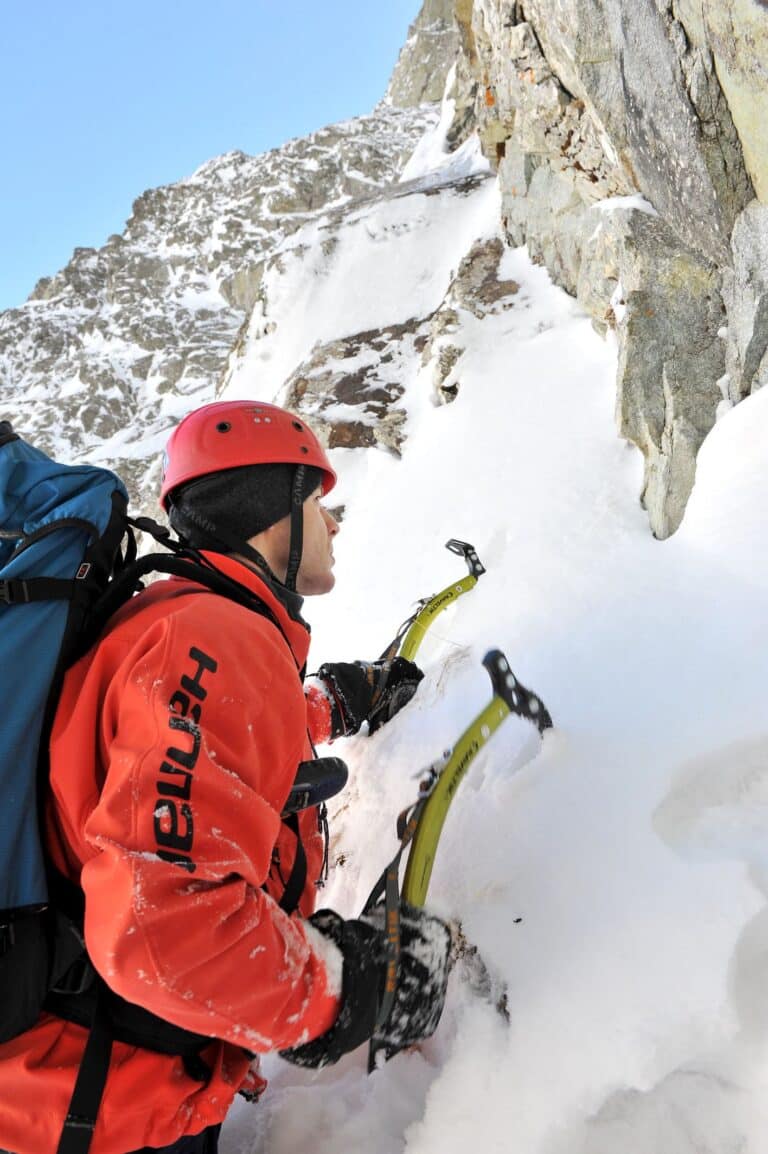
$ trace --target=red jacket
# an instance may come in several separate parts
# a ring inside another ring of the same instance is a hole
[[[147,1146],[162,1146],[224,1119],[234,1095],[247,1079],[250,1061],[244,1050],[263,1052],[298,1044],[328,1030],[338,1012],[338,955],[300,916],[288,917],[277,905],[294,859],[295,837],[279,818],[299,762],[313,756],[307,733],[307,709],[298,670],[305,664],[309,641],[307,626],[293,618],[260,577],[232,559],[215,558],[217,567],[257,592],[278,617],[291,648],[273,623],[231,601],[176,579],[154,583],[117,614],[102,641],[67,674],[51,738],[51,787],[48,830],[54,861],[71,879],[79,879],[86,896],[85,941],[94,964],[115,991],[176,1025],[220,1039],[202,1053],[214,1074],[206,1085],[187,1077],[182,1061],[116,1042],[91,1154],[119,1154]],[[45,1014],[32,1030],[0,1047],[0,1146],[19,1154],[54,1154],[87,1035],[77,1026]],[[299,906],[304,917],[313,909],[324,849],[315,809],[299,815],[309,876]]]

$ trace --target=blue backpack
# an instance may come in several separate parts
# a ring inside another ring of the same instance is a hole
[[[38,834],[38,748],[48,720],[46,714],[52,688],[58,683],[91,600],[105,587],[125,524],[127,492],[116,474],[95,467],[59,465],[15,436],[7,422],[0,426],[0,617],[2,698],[13,705],[0,713],[0,797],[0,932],[7,939],[19,914],[46,906],[49,898],[45,862]]]
[[[271,611],[249,590],[224,576],[148,518],[129,518],[127,489],[118,476],[104,468],[57,463],[21,439],[7,421],[0,421],[0,687],[3,705],[0,715],[0,1044],[32,1027],[42,1012],[50,1012],[88,1028],[89,1035],[57,1154],[87,1154],[106,1079],[113,1039],[184,1058],[189,1073],[204,1080],[209,1074],[199,1055],[212,1039],[176,1027],[113,994],[90,964],[83,940],[84,897],[79,887],[57,873],[46,852],[40,824],[48,781],[48,740],[65,671],[97,640],[110,616],[141,587],[143,578],[155,571],[185,577],[266,616],[281,628]],[[148,532],[171,551],[137,557],[135,529]],[[303,878],[293,887],[301,893]]]

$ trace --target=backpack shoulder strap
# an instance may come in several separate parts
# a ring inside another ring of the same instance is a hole
[[[277,628],[293,656],[290,642],[277,616],[261,597],[233,579],[221,573],[193,552],[180,551],[171,553],[153,553],[142,556],[128,564],[110,583],[104,594],[93,605],[85,628],[82,634],[78,655],[82,655],[98,638],[108,621],[121,606],[129,601],[135,592],[143,587],[143,580],[154,573],[162,573],[188,580],[263,616]]]
[[[98,982],[96,1006],[56,1154],[88,1154],[109,1070],[114,1036],[106,1017],[103,998],[104,986]]]

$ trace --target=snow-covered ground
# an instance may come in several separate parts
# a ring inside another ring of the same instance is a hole
[[[337,546],[337,587],[330,596],[307,603],[315,661],[377,657],[415,601],[465,574],[462,561],[442,548],[451,536],[473,542],[488,570],[476,588],[436,620],[418,655],[427,676],[411,706],[371,739],[362,735],[332,747],[350,763],[352,781],[335,806],[332,874],[323,902],[353,917],[395,846],[395,814],[415,796],[419,771],[456,739],[490,694],[481,659],[490,646],[503,649],[517,675],[544,698],[556,725],[542,742],[526,723],[509,719],[474,763],[446,822],[427,904],[462,925],[493,978],[489,996],[466,961],[452,973],[446,1011],[435,1038],[368,1077],[364,1049],[317,1074],[266,1059],[270,1090],[258,1106],[237,1105],[224,1127],[223,1154],[467,1154],[763,1154],[768,1138],[768,725],[764,703],[768,674],[768,389],[723,415],[701,452],[696,486],[683,526],[669,542],[654,541],[639,502],[642,471],[639,454],[617,438],[613,417],[616,353],[571,300],[520,250],[506,253],[499,274],[521,284],[512,304],[480,319],[461,310],[458,399],[442,407],[432,401],[430,369],[414,357],[406,385],[407,439],[402,460],[378,450],[335,450],[344,520]],[[327,339],[332,314],[340,337],[362,322],[388,323],[374,302],[437,307],[469,238],[495,235],[499,204],[488,180],[469,197],[391,200],[376,214],[363,212],[315,277],[310,263],[301,296],[289,293],[262,348],[256,334],[230,394],[275,398],[273,367],[287,373],[312,339]],[[403,219],[416,203],[432,227]],[[494,1004],[506,990],[508,1021]]]

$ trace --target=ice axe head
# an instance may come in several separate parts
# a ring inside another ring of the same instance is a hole
[[[446,544],[446,548],[453,553],[464,557],[468,567],[470,575],[477,579],[487,571],[480,561],[474,546],[466,542],[461,541],[457,539],[450,539]]]
[[[546,707],[537,694],[525,688],[512,671],[504,653],[496,648],[487,652],[483,660],[483,665],[490,677],[494,694],[503,700],[511,712],[532,722],[539,730],[541,734],[547,729],[552,727],[552,719]]]

